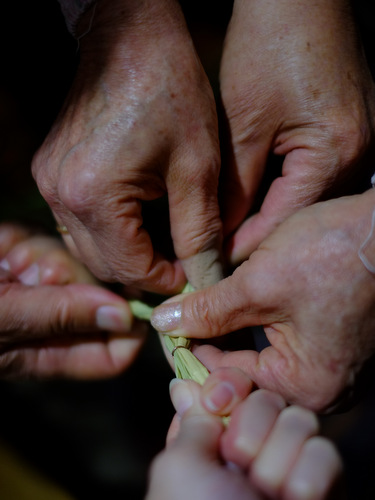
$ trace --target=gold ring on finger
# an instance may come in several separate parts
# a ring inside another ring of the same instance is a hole
[[[56,229],[59,233],[63,235],[65,234],[69,234],[69,232],[66,226],[64,225],[58,225],[57,224]]]

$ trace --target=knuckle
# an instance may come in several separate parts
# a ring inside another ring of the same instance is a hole
[[[102,191],[102,178],[101,174],[82,165],[79,171],[73,171],[70,169],[65,169],[58,181],[57,188],[58,196],[64,206],[73,213],[79,215],[87,212],[92,205],[92,200],[95,198],[97,204]]]
[[[53,207],[57,205],[57,193],[55,188],[53,179],[48,171],[39,171],[34,173],[34,178],[40,192],[42,196],[45,200],[47,204]]]
[[[35,154],[32,160],[31,167],[31,171],[33,176],[36,181],[38,181],[39,177],[44,175],[45,171],[48,171],[47,164],[48,164],[48,160],[43,152],[43,149],[39,149]]]

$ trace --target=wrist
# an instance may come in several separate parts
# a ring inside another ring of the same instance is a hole
[[[123,85],[124,71],[127,75],[130,68],[134,72],[143,72],[148,68],[163,63],[157,59],[172,52],[176,52],[176,47],[186,47],[187,40],[191,41],[182,11],[176,0],[154,0],[146,2],[139,0],[98,0],[94,7],[96,12],[86,12],[79,30],[89,27],[80,42],[81,63],[82,69],[80,79],[92,79],[92,75],[121,73],[120,78]]]
[[[305,50],[306,45],[301,46],[301,42],[309,42],[312,50],[317,43],[320,47],[324,43],[337,45],[337,35],[345,41],[345,37],[351,38],[355,27],[355,23],[351,5],[349,0],[319,0],[312,2],[308,0],[235,0],[232,18],[236,18],[236,23],[240,23],[247,27],[247,31],[254,34],[254,43],[267,46],[274,46],[275,50],[279,45],[294,42],[296,50]]]
[[[182,12],[176,0],[153,0],[149,1],[135,0],[96,0],[94,16],[91,12],[86,12],[82,19],[82,27],[90,28],[81,45],[82,51],[89,50],[103,52],[116,47],[125,46],[124,52],[128,55],[128,46],[133,44],[141,47],[147,44],[157,45],[159,40],[183,29],[187,30]]]

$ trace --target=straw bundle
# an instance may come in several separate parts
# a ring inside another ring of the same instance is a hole
[[[183,337],[174,338],[163,334],[164,341],[167,348],[173,357],[176,377],[183,379],[190,379],[202,385],[209,374],[207,369],[196,357],[190,350],[190,340]],[[139,319],[144,320],[150,320],[153,308],[150,306],[138,300],[130,300],[129,302],[133,315]],[[188,282],[182,293],[193,291],[193,287]]]

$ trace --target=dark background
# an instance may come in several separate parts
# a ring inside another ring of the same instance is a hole
[[[137,500],[143,498],[149,464],[153,457],[162,447],[173,412],[168,395],[168,384],[172,374],[165,360],[156,337],[150,331],[150,337],[140,357],[131,369],[114,380],[95,382],[81,382],[57,380],[47,381],[0,382],[0,443],[27,464],[52,481],[77,500],[96,498]],[[37,192],[30,173],[31,158],[47,133],[62,103],[74,74],[78,59],[77,44],[67,32],[57,1],[45,0],[34,2],[21,0],[16,2],[5,2],[2,6],[0,35],[1,57],[0,102],[0,164],[1,170],[0,195],[0,220],[14,220],[41,225],[53,234],[54,223],[48,208]],[[324,432],[337,443],[344,459],[350,500],[367,500],[375,497],[372,474],[375,464],[375,433],[373,429],[375,418],[374,389],[369,385],[366,397],[353,409],[340,415],[322,419]],[[230,10],[230,1],[218,7],[218,2],[205,1],[206,9],[202,11],[202,1],[182,2],[202,59],[216,92],[218,87],[216,77],[223,35]],[[375,19],[373,1],[355,2],[371,66],[374,58],[372,33]],[[14,497],[2,489],[3,478],[0,472],[0,499],[9,500]],[[18,480],[22,482],[24,475],[20,472]],[[26,500],[32,497],[26,496],[17,500]]]

